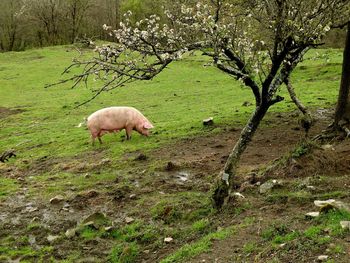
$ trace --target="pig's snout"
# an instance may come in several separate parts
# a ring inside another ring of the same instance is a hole
[[[150,135],[150,130],[148,129],[143,129],[141,133],[143,134],[141,135],[148,136]]]

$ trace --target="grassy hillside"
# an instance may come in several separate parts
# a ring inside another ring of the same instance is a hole
[[[91,102],[77,109],[73,107],[91,97],[90,89],[99,87],[100,83],[92,81],[87,89],[83,85],[71,90],[69,83],[45,89],[45,84],[53,83],[63,77],[59,75],[77,53],[71,46],[59,46],[16,53],[12,52],[0,54],[0,153],[8,149],[16,149],[17,157],[4,164],[0,163],[0,218],[4,222],[0,236],[0,260],[19,259],[24,262],[80,262],[89,262],[103,262],[108,259],[112,262],[184,262],[209,250],[214,240],[224,240],[254,224],[258,218],[248,213],[236,226],[229,225],[230,219],[256,208],[249,201],[221,216],[216,214],[210,208],[208,197],[211,184],[239,133],[255,106],[242,106],[244,102],[254,102],[251,91],[210,65],[205,57],[199,55],[188,57],[182,61],[172,63],[164,72],[151,81],[137,82],[101,95]],[[299,98],[313,110],[332,107],[335,103],[339,85],[342,57],[342,50],[313,50],[293,73],[292,80]],[[88,130],[75,127],[87,116],[98,109],[116,105],[134,106],[143,112],[155,125],[152,136],[145,138],[134,132],[131,141],[124,141],[124,133],[104,135],[102,145],[91,146]],[[273,140],[283,148],[283,143],[274,138],[289,137],[276,129],[276,112],[282,112],[283,116],[293,122],[289,132],[298,121],[290,119],[295,108],[282,86],[281,93],[286,100],[271,108],[260,129],[270,131]],[[83,224],[82,219],[97,211],[107,214],[107,219],[102,218],[104,228]],[[255,252],[255,243],[250,240],[242,250],[247,254]],[[212,116],[216,124],[212,127],[203,127],[202,120]],[[72,238],[65,237],[65,232],[77,226],[77,234]],[[49,200],[58,194],[63,196],[58,205],[52,205]],[[278,147],[266,151],[275,152],[277,157],[284,154]],[[136,161],[140,153],[146,154],[147,161]],[[176,240],[172,243],[164,243],[164,238],[170,236]],[[47,241],[49,235],[58,236],[56,241]],[[174,162],[175,170],[166,166],[168,162]],[[246,165],[248,170],[263,162]],[[264,140],[262,147],[271,145],[270,141]],[[125,223],[126,217],[132,217],[134,221]],[[224,152],[209,152],[213,147]],[[296,140],[304,135],[300,132],[295,136]],[[214,138],[212,143],[203,138]],[[207,166],[212,161],[215,165]]]
[[[201,120],[210,116],[213,117],[219,128],[223,126],[239,126],[244,124],[254,106],[242,107],[242,103],[246,101],[254,102],[250,90],[220,72],[212,66],[205,66],[208,61],[203,57],[188,57],[185,61],[171,63],[168,69],[151,81],[139,82],[102,95],[92,102],[78,109],[73,109],[74,105],[89,98],[92,94],[84,86],[71,90],[69,84],[44,89],[45,84],[56,82],[61,78],[60,74],[76,54],[75,50],[69,47],[54,47],[17,53],[8,53],[0,54],[0,94],[2,107],[25,110],[20,114],[13,115],[1,120],[1,136],[0,149],[16,147],[23,157],[35,156],[37,158],[44,155],[57,156],[72,156],[92,149],[87,143],[89,139],[86,130],[74,128],[82,119],[98,109],[113,105],[129,105],[138,108],[155,124],[157,136],[153,136],[148,139],[135,135],[132,141],[125,143],[113,143],[117,140],[112,136],[105,136],[106,145],[104,146],[110,155],[117,157],[124,152],[139,149],[150,149],[172,140],[208,132],[202,128]],[[319,50],[320,58],[306,61],[299,66],[293,75],[293,82],[297,92],[304,103],[308,106],[324,107],[334,103],[339,83],[341,52],[337,50]],[[285,111],[295,109],[286,95],[286,100],[270,110],[272,111]],[[93,81],[89,84],[91,89],[99,87],[99,83]],[[315,50],[308,55],[310,59],[315,57]]]

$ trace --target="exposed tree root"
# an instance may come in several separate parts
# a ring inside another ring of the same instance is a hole
[[[326,130],[322,131],[322,133],[317,135],[311,139],[314,141],[323,142],[330,142],[336,140],[343,140],[349,137],[350,137],[350,129],[348,128],[349,122],[344,120],[341,121],[336,124],[335,122],[334,122],[328,126]]]
[[[227,201],[227,199],[229,196],[229,185],[226,184],[221,182],[217,182],[216,186],[212,195],[213,204],[214,208],[218,209],[219,210],[224,206]]]

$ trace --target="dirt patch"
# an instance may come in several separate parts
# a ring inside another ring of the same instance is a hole
[[[218,173],[222,168],[228,156],[240,134],[242,128],[228,128],[223,133],[200,137],[191,138],[182,140],[153,152],[153,158],[167,160],[176,163],[181,166],[191,168],[209,174]],[[255,136],[242,157],[239,169],[241,173],[249,173],[249,171],[260,168],[273,161],[292,150],[296,144],[305,138],[305,132],[302,130],[295,117],[297,113],[290,113],[285,115],[277,115],[271,119],[262,123],[262,127],[259,128]],[[318,133],[330,122],[328,110],[320,113],[316,112],[317,121],[310,131],[310,138]]]
[[[25,111],[26,110],[20,109],[12,109],[4,107],[1,107],[0,105],[0,119],[5,118],[11,115],[18,114]]]
[[[347,174],[350,170],[350,143],[347,141],[342,141],[344,142],[325,145],[324,146],[310,149],[309,152],[297,157],[293,157],[293,153],[285,159],[275,161],[265,174],[266,177],[293,178],[320,175],[340,175]]]
[[[90,181],[81,173],[96,173],[104,169],[110,169],[114,173],[113,167],[117,166],[115,161],[106,159],[103,151],[94,151],[72,158],[56,158],[46,157],[28,162],[27,168],[4,165],[0,173],[12,178],[21,178],[20,188],[16,194],[0,203],[0,219],[4,225],[0,229],[0,240],[8,236],[35,236],[35,240],[29,239],[25,246],[49,245],[47,239],[48,235],[60,235],[61,239],[53,244],[55,259],[66,259],[69,255],[78,253],[87,258],[107,258],[109,251],[118,242],[107,233],[90,239],[82,236],[65,237],[65,231],[74,227],[84,218],[97,211],[104,212],[118,230],[126,226],[125,217],[132,217],[140,226],[146,225],[148,242],[143,240],[144,236],[137,236],[142,228],[128,237],[133,242],[138,242],[140,246],[140,254],[135,262],[157,262],[182,246],[200,238],[188,232],[189,237],[177,230],[190,228],[194,220],[205,218],[206,207],[201,207],[201,200],[208,196],[214,178],[222,168],[240,133],[241,128],[227,128],[223,133],[185,139],[150,152],[145,155],[140,152],[126,153],[121,162],[130,162],[121,176],[117,172],[115,181],[101,181],[95,184],[92,189],[77,190],[77,186],[68,185],[63,194],[64,199],[61,203],[54,205],[38,196],[30,195],[28,188],[36,188],[30,184],[29,176],[65,171]],[[300,216],[312,209],[312,202],[291,202],[288,198],[272,200],[258,193],[258,184],[250,183],[251,188],[241,193],[246,197],[239,203],[235,203],[226,213],[211,215],[209,227],[213,230],[242,223],[247,217],[255,220],[247,227],[238,230],[229,239],[215,242],[212,252],[204,254],[185,262],[254,262],[254,255],[247,256],[242,247],[248,243],[260,245],[260,232],[274,221],[282,221],[292,229],[305,229],[305,223]],[[249,173],[265,166],[291,151],[305,136],[294,116],[295,112],[283,115],[276,115],[262,124],[253,140],[242,157],[237,180],[243,183]],[[296,180],[323,172],[333,174],[335,168],[338,176],[350,172],[350,142],[344,142],[326,149],[315,149],[311,155],[302,156],[296,160],[302,168],[291,172],[293,162],[287,163],[270,173],[268,177],[285,180],[286,193],[294,190]],[[326,181],[320,181],[315,185],[317,195],[333,191],[348,191],[347,185],[350,185],[350,176],[335,178]],[[309,136],[317,135],[330,121],[328,111],[318,111],[319,117]],[[175,239],[174,243],[164,245],[163,241],[166,236],[171,236]],[[193,213],[194,219],[180,221],[183,212],[185,217]],[[154,241],[152,226],[155,226],[158,241]],[[268,255],[259,262],[266,262],[274,255]],[[310,262],[303,258],[298,258],[300,262]],[[123,232],[115,232],[116,239]],[[291,252],[291,258],[298,254]],[[169,221],[165,223],[164,214]],[[62,180],[53,176],[53,180]]]

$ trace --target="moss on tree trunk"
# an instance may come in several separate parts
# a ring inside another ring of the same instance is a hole
[[[261,105],[256,108],[256,109],[245,127],[242,131],[239,138],[229,156],[225,164],[224,169],[221,173],[215,184],[212,197],[215,208],[220,209],[227,201],[230,195],[233,185],[235,177],[238,164],[242,154],[247,147],[249,143],[252,139],[261,121],[265,115],[269,106]]]

